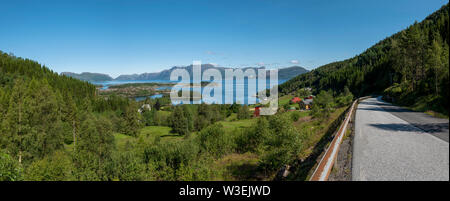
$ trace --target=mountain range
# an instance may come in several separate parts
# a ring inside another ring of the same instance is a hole
[[[78,79],[91,82],[96,82],[117,80],[119,81],[150,80],[170,80],[170,75],[173,70],[178,69],[184,69],[188,71],[192,75],[193,65],[182,67],[178,67],[176,66],[169,69],[164,70],[160,72],[125,75],[121,75],[114,79],[110,76],[106,74],[96,73],[84,72],[80,74],[69,72],[62,72],[61,74]],[[293,66],[285,68],[280,68],[278,72],[278,80],[288,80],[298,75],[309,72],[309,71],[302,67],[298,66]],[[227,67],[217,67],[213,65],[209,64],[202,64],[202,73],[209,69],[218,69],[224,76],[225,69],[234,69]],[[264,68],[262,67],[245,67],[240,69],[244,71],[248,69],[254,69],[257,73],[257,69]],[[269,76],[269,73],[266,74]]]

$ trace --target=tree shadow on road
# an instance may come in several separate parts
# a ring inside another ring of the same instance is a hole
[[[384,106],[391,106],[393,105],[388,103],[372,102],[367,101],[365,102],[361,102],[357,104],[362,105],[369,105]]]
[[[443,132],[449,129],[449,124],[447,123],[437,123],[417,124],[419,123],[413,124],[405,124],[393,123],[391,124],[370,124],[370,126],[381,129],[391,131],[400,131],[411,132],[424,131],[430,133],[438,133]]]
[[[358,110],[364,110],[375,111],[392,112],[410,113],[418,113],[410,110],[398,108],[396,108],[390,107],[392,108],[384,107],[379,107],[375,108],[358,108]]]

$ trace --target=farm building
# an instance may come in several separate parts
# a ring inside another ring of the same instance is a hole
[[[151,111],[151,107],[150,104],[143,104],[138,110],[139,113],[141,113],[145,111]]]
[[[302,99],[298,97],[294,97],[290,100],[291,104],[298,103],[302,101]]]
[[[253,116],[255,117],[259,117],[260,115],[260,109],[261,107],[260,106],[256,106],[254,110],[254,112]]]
[[[313,103],[313,99],[311,98],[309,98],[304,100],[299,104],[301,108],[302,109],[308,110],[311,109],[312,103]]]

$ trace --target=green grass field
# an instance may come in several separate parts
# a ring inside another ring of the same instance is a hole
[[[290,104],[289,105],[290,100],[295,96],[292,95],[284,95],[286,96],[279,97],[278,103],[279,101],[279,107],[282,107],[287,104],[288,105],[290,106],[288,107],[295,107],[297,110],[300,109],[300,108],[298,103]]]
[[[122,149],[124,148],[126,143],[129,142],[134,139],[133,137],[126,135],[118,133],[114,133],[114,135],[113,133],[114,137],[116,145],[116,146],[118,149]]]
[[[257,155],[252,153],[245,153],[241,154],[234,153],[228,154],[214,162],[212,168],[214,168],[218,174],[216,174],[212,180],[219,181],[229,181],[250,180],[261,180],[258,178],[261,178],[260,173],[258,170],[258,164],[259,160]]]
[[[138,140],[142,140],[145,142],[150,143],[154,142],[155,139],[159,137],[162,142],[169,141],[175,141],[182,140],[183,138],[184,137],[170,132],[171,128],[170,127],[160,126],[148,126],[143,128],[142,128],[138,137],[134,137],[126,135],[119,133],[114,133],[114,136],[117,148],[120,150],[123,150],[128,142],[132,144],[137,142],[135,141]]]
[[[225,121],[233,121],[237,120],[237,114],[236,113],[232,113],[230,116],[225,119]]]
[[[71,152],[73,151],[74,144],[73,143],[71,144],[64,144],[64,150],[70,153]]]
[[[289,104],[289,101],[295,96],[291,95],[284,95],[286,96],[279,97],[278,102],[280,107],[281,106],[282,106],[286,104]]]
[[[183,138],[184,137],[177,134],[171,133],[171,129],[170,127],[160,126],[148,126],[141,129],[140,135],[146,136],[148,138],[153,138],[160,137],[162,141],[170,141],[179,140]]]
[[[310,115],[310,111],[306,110],[307,111],[288,111],[284,113],[280,114],[283,115],[291,116],[294,114],[292,113],[297,113],[299,114],[299,118],[301,118],[306,117]]]
[[[257,121],[257,118],[253,118],[249,119],[240,120],[232,121],[220,121],[219,124],[220,122],[223,126],[226,132],[232,132],[236,129],[239,129],[249,127]]]

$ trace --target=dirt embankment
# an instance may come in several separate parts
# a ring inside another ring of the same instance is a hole
[[[354,127],[354,122],[356,110],[354,111],[348,125],[347,130],[345,134],[341,145],[340,146],[339,151],[335,163],[331,172],[328,178],[328,181],[352,181],[352,163],[353,149]]]

